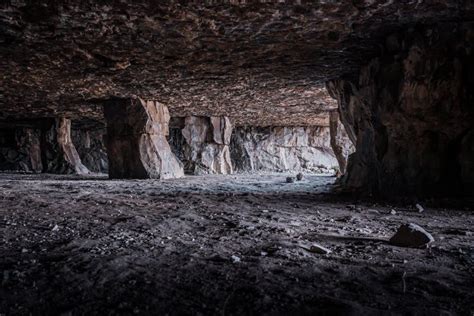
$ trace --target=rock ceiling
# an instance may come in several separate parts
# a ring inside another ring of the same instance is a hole
[[[463,20],[474,17],[474,5],[472,1],[429,0],[403,1],[349,0],[291,1],[117,1],[63,1],[15,1],[0,6],[0,116],[49,116],[61,114],[76,118],[102,118],[101,100],[114,96],[138,95],[143,98],[157,100],[168,105],[173,116],[198,115],[228,115],[238,124],[261,125],[323,125],[327,123],[326,111],[337,106],[323,88],[326,80],[352,73],[369,58],[380,52],[385,34],[420,23]]]

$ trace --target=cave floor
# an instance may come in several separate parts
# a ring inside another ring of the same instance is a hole
[[[473,245],[472,230],[474,219],[472,206],[454,207],[424,205],[425,211],[420,214],[412,204],[394,206],[372,202],[358,202],[329,193],[334,177],[309,175],[301,182],[285,183],[286,174],[235,175],[231,176],[195,176],[174,180],[147,180],[117,181],[98,176],[86,179],[70,176],[0,174],[0,281],[0,314],[167,314],[222,315],[245,314],[394,314],[472,314],[474,310]],[[386,241],[404,222],[416,222],[434,235],[436,241],[430,249],[401,248],[389,245]],[[323,255],[306,250],[314,242],[333,250],[330,254]]]

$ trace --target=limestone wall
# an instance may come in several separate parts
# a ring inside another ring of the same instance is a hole
[[[234,129],[231,144],[231,155],[234,166],[237,171],[296,171],[319,172],[333,172],[338,169],[338,163],[331,149],[329,127],[239,127]]]

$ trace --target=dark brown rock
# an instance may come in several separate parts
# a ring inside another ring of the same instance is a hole
[[[400,226],[395,235],[389,240],[390,244],[397,246],[404,247],[409,247],[416,248],[425,247],[435,241],[431,234],[418,225],[417,224],[409,223]]]
[[[147,100],[159,100],[168,106],[172,116],[228,116],[236,126],[247,124],[258,126],[302,126],[328,124],[327,115],[320,115],[331,102],[324,89],[323,81],[356,71],[360,65],[379,53],[383,37],[401,27],[450,21],[472,20],[474,13],[472,1],[447,0],[443,1],[225,1],[161,1],[136,0],[129,2],[84,0],[73,3],[69,0],[43,1],[2,1],[0,13],[0,72],[2,76],[2,112],[9,115],[53,116],[62,115],[75,119],[85,117],[102,118],[102,108],[94,100],[118,96],[138,95]],[[386,42],[388,49],[395,50],[403,43],[395,37]]]
[[[356,140],[356,153],[351,156],[347,173],[343,181],[348,188],[385,196],[406,195],[429,195],[474,194],[472,166],[473,155],[471,134],[474,129],[474,101],[473,86],[474,56],[471,48],[474,29],[470,24],[458,24],[437,28],[423,28],[396,35],[401,44],[397,51],[392,47],[381,57],[373,60],[361,69],[358,79],[335,80],[327,84],[331,94],[338,99],[341,118],[351,139]]]
[[[137,98],[115,98],[107,101],[104,106],[104,112],[107,123],[107,139],[106,143],[109,162],[109,178],[157,178],[161,179],[178,178],[184,175],[182,165],[172,152],[166,138],[168,134],[169,113],[166,106],[156,101],[147,101]]]

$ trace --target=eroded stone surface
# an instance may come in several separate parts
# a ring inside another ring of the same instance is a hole
[[[326,172],[339,167],[330,145],[330,135],[328,127],[248,127],[246,128],[236,128],[233,133],[231,149],[232,159],[236,169],[240,171],[295,171]]]
[[[209,1],[160,1],[138,0],[123,2],[109,0],[98,2],[91,0],[77,1],[56,0],[52,1],[2,1],[0,13],[0,66],[2,95],[0,99],[3,115],[102,117],[101,105],[92,101],[111,97],[137,95],[148,100],[157,100],[168,105],[172,116],[229,116],[236,125],[245,124],[263,126],[299,126],[327,124],[327,117],[318,115],[331,101],[323,89],[322,82],[354,71],[368,59],[380,52],[380,40],[394,30],[422,22],[428,24],[451,20],[473,19],[474,5],[471,1],[450,0],[422,1],[392,1],[386,0],[293,2],[289,1],[225,1],[217,3]]]
[[[166,138],[168,134],[169,113],[167,107],[159,102],[147,101],[137,98],[114,98],[106,102],[104,106],[104,113],[107,123],[107,139],[106,143],[109,162],[109,178],[158,178],[162,179],[177,178],[184,176],[182,164],[172,153]]]
[[[71,134],[71,121],[66,118],[59,118],[56,123],[57,143],[58,143],[59,151],[60,156],[64,159],[64,163],[69,165],[69,166],[76,174],[81,175],[86,175],[90,173],[87,167],[83,165],[80,157],[72,141]]]
[[[341,118],[351,138],[356,141],[356,153],[350,161],[345,183],[350,188],[383,195],[470,194],[474,192],[472,167],[473,155],[471,134],[474,128],[474,101],[473,86],[474,56],[471,48],[474,37],[474,28],[471,23],[448,25],[442,28],[428,28],[412,29],[402,33],[394,34],[387,38],[384,56],[373,60],[361,70],[358,79],[335,80],[328,84],[329,91],[338,99]]]
[[[191,116],[185,118],[185,125],[181,132],[186,142],[183,150],[184,156],[185,168],[187,172],[198,175],[201,174],[230,174],[234,171],[231,160],[229,147],[232,128],[230,121],[227,117],[201,117]]]
[[[347,162],[349,155],[355,151],[354,146],[352,142],[349,138],[345,129],[339,118],[339,112],[333,111],[329,113],[330,127],[330,141],[331,147],[339,165],[339,174],[342,175],[346,172]]]

